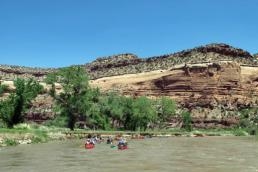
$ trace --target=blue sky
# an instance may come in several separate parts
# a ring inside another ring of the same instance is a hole
[[[112,55],[122,53],[132,53],[136,54],[140,57],[146,57],[171,53],[205,44],[219,42],[227,43],[233,46],[244,49],[252,53],[258,52],[258,0],[218,0],[214,1],[210,0],[0,0],[0,64],[18,65],[36,67],[61,67],[76,64],[83,64],[92,61],[98,57]]]

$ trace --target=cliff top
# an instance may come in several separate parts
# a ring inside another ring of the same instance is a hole
[[[97,78],[102,77],[106,75],[110,76],[113,75],[120,75],[126,73],[135,73],[145,71],[149,71],[157,69],[166,69],[173,65],[187,63],[201,63],[206,61],[223,60],[231,60],[236,61],[241,64],[252,65],[257,65],[257,54],[253,55],[253,56],[248,52],[242,49],[233,47],[229,45],[221,43],[213,43],[191,49],[184,50],[179,52],[145,58],[139,58],[137,55],[129,53],[121,54],[110,56],[97,58],[97,59],[90,63],[83,65],[88,71],[92,78]],[[19,66],[9,65],[0,65],[0,71],[7,73],[24,74],[31,74],[35,76],[43,76],[50,72],[57,70],[53,68],[35,68]],[[113,70],[112,72],[109,70]]]

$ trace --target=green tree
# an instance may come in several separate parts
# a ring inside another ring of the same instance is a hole
[[[112,92],[107,95],[108,97],[108,109],[109,113],[108,111],[109,116],[111,119],[113,128],[117,127],[115,126],[120,126],[122,122],[123,116],[123,110],[124,108],[122,100],[122,96],[120,96],[116,93]]]
[[[153,123],[157,118],[157,114],[153,107],[152,102],[151,100],[146,97],[138,97],[133,103],[133,110],[132,108],[133,113],[132,120],[131,119],[132,125],[132,129],[135,130],[145,130],[147,129],[149,124]]]
[[[2,119],[10,129],[11,127],[12,129],[13,125],[14,125],[24,121],[24,114],[25,110],[29,108],[31,106],[31,102],[43,89],[43,87],[36,81],[32,79],[25,80],[19,78],[14,81],[15,91],[15,92],[10,94],[10,95],[7,99],[0,102],[0,115]]]
[[[0,85],[0,97],[4,92],[4,85]]]
[[[123,105],[123,124],[125,129],[128,130],[132,129],[134,125],[133,124],[133,119],[132,121],[133,115],[133,103],[134,101],[132,97],[127,97],[123,96],[121,100]]]
[[[51,94],[56,101],[56,103],[60,106],[61,110],[61,113],[67,116],[68,122],[68,127],[72,130],[74,130],[75,124],[76,121],[78,117],[86,113],[88,106],[89,108],[87,94],[90,90],[89,84],[88,81],[89,79],[87,75],[85,70],[81,67],[77,66],[73,66],[69,67],[63,68],[56,72],[51,74],[47,76],[46,82],[51,85],[52,89]],[[62,91],[58,94],[55,93],[55,84],[56,82],[61,84],[62,88]]]
[[[90,128],[98,129],[102,129],[107,130],[105,129],[110,129],[110,122],[108,118],[105,114],[101,112],[101,105],[98,103],[93,103],[92,102],[91,107],[88,112],[89,117],[88,120],[88,124],[92,127]]]
[[[0,126],[3,122],[1,121],[7,121],[8,119],[8,117],[10,113],[10,111],[13,111],[10,108],[12,107],[8,105],[10,104],[10,103],[6,101],[5,102],[1,101],[0,102]],[[2,84],[1,80],[1,76],[0,79],[0,95],[1,97],[7,88],[7,86]]]
[[[239,115],[240,113],[239,119],[240,117],[239,127],[243,128],[248,131],[250,135],[258,135],[258,108],[256,107],[247,107],[249,108],[239,109]]]
[[[186,129],[188,131],[192,131],[192,118],[190,112],[186,111],[184,111],[183,113],[182,111],[182,116],[183,124],[182,128]]]
[[[3,93],[7,90],[8,86],[1,83],[1,80],[0,82],[0,95],[1,97]],[[0,79],[1,79],[1,78],[0,77]]]
[[[113,128],[119,127],[121,125],[123,116],[123,106],[121,100],[122,96],[119,96],[117,93],[113,92],[109,92],[105,94],[104,94],[101,96],[99,104],[100,104],[101,113],[104,114],[103,116],[106,120],[107,125],[110,125],[107,123],[111,123]]]
[[[0,101],[0,118],[3,122],[8,128],[12,128],[14,124],[13,120],[14,112],[14,102],[12,102],[16,99],[8,97],[7,99]]]
[[[107,115],[105,109],[105,101],[104,101],[106,96],[101,95],[99,89],[97,88],[90,88],[85,97],[85,112],[84,116],[86,119],[87,124],[90,128],[99,129],[110,129],[110,123]]]
[[[162,97],[157,101],[156,105],[158,116],[158,121],[157,119],[159,127],[160,128],[164,127],[164,123],[168,121],[171,117],[175,115],[176,106],[175,102],[171,99],[166,97]]]

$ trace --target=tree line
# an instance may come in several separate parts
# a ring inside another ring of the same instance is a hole
[[[91,88],[89,84],[89,79],[84,68],[77,66],[72,66],[70,67],[63,68],[58,71],[51,73],[46,77],[45,82],[52,87],[48,93],[53,97],[57,111],[55,121],[61,120],[65,121],[64,125],[72,130],[74,130],[78,121],[82,121],[89,129],[98,129],[109,130],[113,129],[132,130],[142,130],[158,128],[166,128],[168,120],[175,115],[176,109],[176,104],[172,99],[165,97],[154,99],[150,99],[144,96],[138,97],[123,96],[114,91],[102,93],[98,88]],[[44,88],[37,82],[31,79],[27,80],[17,78],[14,82],[15,90],[5,99],[0,101],[0,119],[7,127],[12,128],[15,124],[23,122],[25,111],[31,106],[31,102]],[[182,113],[184,114],[183,118],[186,122],[184,126],[191,131],[191,117],[189,113]],[[62,87],[62,91],[56,94],[56,83],[59,83]],[[4,91],[4,86],[0,83],[0,94]]]

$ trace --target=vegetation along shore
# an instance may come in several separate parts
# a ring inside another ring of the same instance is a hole
[[[44,72],[31,68],[28,77],[25,68],[0,66],[1,77],[0,84],[0,146],[35,143],[58,139],[81,138],[90,133],[98,133],[104,135],[114,135],[121,134],[131,136],[137,134],[150,137],[161,136],[196,136],[194,137],[232,135],[236,136],[257,135],[258,131],[257,84],[257,58],[246,51],[223,44],[212,44],[177,53],[144,59],[140,59],[131,53],[97,59],[97,60],[89,64],[48,70]]]

